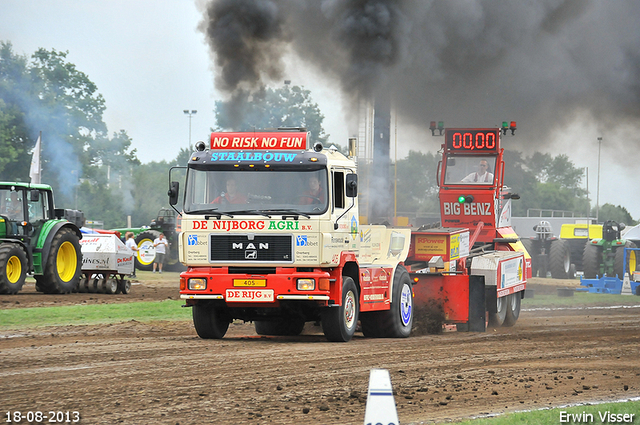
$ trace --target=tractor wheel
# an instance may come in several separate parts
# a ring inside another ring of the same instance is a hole
[[[636,255],[637,251],[627,250],[627,263],[625,267],[624,260],[624,248],[636,248],[636,244],[630,241],[626,241],[624,247],[618,247],[615,252],[615,260],[614,271],[620,280],[624,279],[625,272],[629,274],[630,279],[634,278],[633,277],[633,273],[637,268],[637,257]]]
[[[19,292],[23,286],[25,282],[28,264],[26,254],[20,246],[12,243],[9,243],[0,245],[0,294],[15,294]]]
[[[488,323],[489,327],[496,328],[503,326],[507,315],[508,307],[508,297],[501,297],[497,299],[497,312],[495,313],[489,314],[489,321]]]
[[[381,336],[391,338],[405,338],[410,335],[413,323],[413,302],[411,281],[408,273],[403,266],[398,266],[394,277],[393,288],[393,299],[391,305],[390,310],[380,312],[381,317],[379,323],[382,328]]]
[[[583,268],[584,278],[589,279],[593,279],[597,277],[601,274],[600,267],[602,260],[602,247],[592,244],[588,242],[584,247],[583,256]]]
[[[160,232],[155,230],[147,230],[142,232],[136,237],[135,241],[138,247],[138,251],[135,260],[137,269],[147,271],[151,271],[153,267],[153,263],[156,255],[155,248],[153,245],[154,240],[159,236]]]
[[[61,228],[54,237],[51,244],[49,255],[46,261],[42,277],[39,281],[44,288],[46,293],[55,293],[66,294],[77,290],[78,285],[81,274],[82,256],[81,250],[78,238],[74,231],[69,228]]]
[[[571,254],[569,245],[565,240],[557,239],[550,242],[551,244],[549,258],[549,267],[551,274],[554,279],[568,279],[571,271]]]
[[[208,304],[197,304],[192,307],[192,313],[194,326],[199,337],[205,339],[221,339],[227,332],[231,320],[225,316],[223,308]]]
[[[347,342],[352,338],[355,332],[357,325],[359,313],[359,297],[357,288],[352,278],[347,276],[343,276],[342,293],[342,301],[340,306],[334,307],[327,307],[323,309],[321,321],[323,332],[329,341],[338,342]]]
[[[510,327],[514,325],[517,321],[519,317],[521,306],[521,292],[516,292],[518,293],[511,294],[506,297],[504,297],[506,302],[505,303],[507,306],[505,319],[503,325],[505,327]]]
[[[256,333],[260,335],[287,336],[297,336],[302,332],[305,324],[304,320],[293,318],[274,321],[256,321],[254,322]]]

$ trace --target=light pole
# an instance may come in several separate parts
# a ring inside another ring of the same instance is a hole
[[[597,137],[599,147],[598,148],[598,167],[597,171],[598,177],[597,190],[596,211],[596,224],[598,223],[599,215],[599,197],[600,175],[600,157],[601,147],[602,137]]]
[[[189,116],[189,149],[191,149],[191,120],[193,114],[194,116],[197,112],[197,110],[190,110],[192,111],[187,110],[183,110],[184,114]]]

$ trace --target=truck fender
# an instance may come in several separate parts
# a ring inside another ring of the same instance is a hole
[[[359,275],[359,267],[356,256],[353,252],[342,252],[340,258],[340,265],[332,270],[330,273],[330,277],[335,281],[334,285],[332,285],[330,297],[334,301],[334,305],[340,305],[342,297],[342,276],[346,275],[352,278],[360,294],[361,290]]]

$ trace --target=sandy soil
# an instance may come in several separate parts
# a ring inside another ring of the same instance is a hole
[[[258,337],[250,324],[234,323],[223,340],[199,340],[190,321],[143,323],[133,321],[109,325],[35,328],[18,332],[0,331],[0,406],[5,423],[7,411],[79,411],[83,424],[144,423],[171,424],[267,424],[362,424],[370,368],[384,368],[390,371],[401,423],[439,423],[482,415],[586,402],[614,400],[640,396],[640,298],[623,298],[630,306],[615,308],[525,309],[515,327],[492,330],[485,333],[448,332],[405,339],[364,339],[360,333],[348,344],[327,343],[319,328],[309,325],[300,337]],[[57,296],[37,294],[29,285],[17,296],[0,296],[0,309],[84,303],[126,302],[177,297],[177,274],[150,275],[140,274],[142,282],[128,295],[76,294]],[[574,286],[572,281],[533,280],[534,293],[553,293],[557,286]]]

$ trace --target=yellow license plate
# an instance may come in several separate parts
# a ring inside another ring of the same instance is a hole
[[[266,287],[266,279],[234,279],[233,282],[233,286],[236,287]]]

